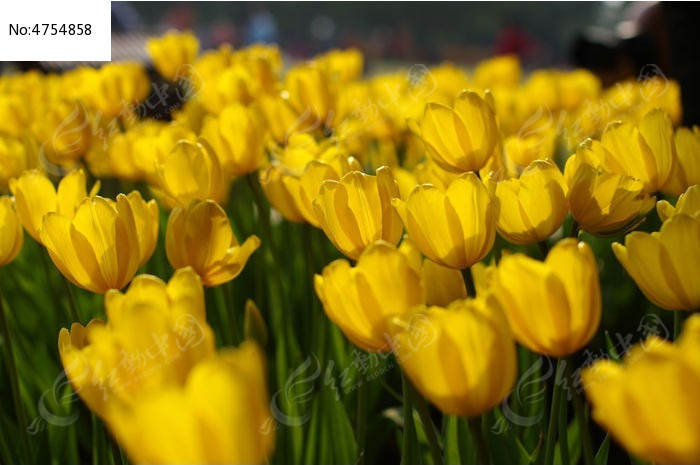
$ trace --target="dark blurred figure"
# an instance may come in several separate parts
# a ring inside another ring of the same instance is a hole
[[[625,12],[623,20],[619,22],[614,31],[597,28],[588,29],[578,37],[573,48],[573,61],[576,66],[588,68],[600,77],[605,87],[628,78],[644,79],[643,73],[652,67],[667,77],[677,80],[681,87],[681,95],[684,125],[700,124],[700,51],[697,47],[700,37],[700,30],[695,19],[700,12],[700,8],[693,4],[649,2],[631,3]]]

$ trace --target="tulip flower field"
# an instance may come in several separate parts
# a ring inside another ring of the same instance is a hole
[[[588,70],[523,69],[516,56],[499,56],[477,63],[416,64],[382,73],[367,73],[359,50],[332,50],[302,62],[285,62],[277,45],[202,50],[191,32],[170,32],[145,44],[155,72],[142,64],[118,62],[56,74],[24,73],[0,75],[0,348],[0,462],[8,464],[52,463],[407,464],[700,464],[700,314],[700,232],[700,128],[681,126],[680,87],[655,68],[606,88]]]

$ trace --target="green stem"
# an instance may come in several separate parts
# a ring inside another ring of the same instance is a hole
[[[412,395],[412,390],[410,386],[410,382],[403,371],[401,369],[402,379],[403,419],[404,424],[403,429],[402,454],[401,465],[410,465],[417,462],[417,439],[415,427],[413,420]]]
[[[558,411],[560,404],[560,399],[563,388],[562,387],[562,373],[566,363],[563,359],[559,359],[556,368],[555,383],[553,387],[553,391],[548,429],[546,442],[545,457],[545,465],[553,465],[558,418]]]
[[[559,429],[558,434],[559,434],[560,456],[562,465],[570,465],[570,461],[568,443],[568,402],[566,396],[562,396],[560,406],[558,424]]]
[[[572,221],[571,230],[569,234],[569,237],[576,238],[578,238],[579,229],[579,225],[577,221],[575,219]]]
[[[222,334],[224,338],[223,345],[229,345],[235,343],[236,336],[235,323],[235,317],[233,314],[233,305],[229,294],[226,288],[227,282],[217,286],[217,290],[220,294],[219,304],[218,306],[220,323],[224,329]]]
[[[462,270],[462,274],[465,284],[468,297],[476,297],[476,292],[472,274],[471,273],[471,268],[466,268],[468,269]]]
[[[15,362],[13,346],[8,322],[5,311],[2,292],[0,290],[0,322],[5,348],[3,352],[10,382],[10,385],[20,432],[22,453],[24,454],[24,463],[29,463],[31,460],[30,449],[25,428],[28,426],[26,414],[21,396],[19,381],[19,376]]]
[[[477,463],[480,465],[489,465],[489,457],[487,445],[483,434],[481,417],[475,417],[468,420],[469,429],[476,446],[477,458]]]
[[[543,259],[547,257],[549,249],[549,247],[546,241],[546,240],[543,241],[537,242],[540,249],[542,256],[543,254]]]
[[[72,287],[72,285],[65,276],[62,275],[62,280],[64,284],[64,287],[68,296],[69,304],[70,318],[75,322],[81,323],[78,307]]]
[[[674,326],[673,337],[674,341],[677,340],[679,335],[680,335],[682,324],[682,316],[680,311],[676,310],[677,311],[673,311],[674,319]]]
[[[429,446],[434,465],[442,465],[444,462],[442,458],[442,451],[439,442],[436,428],[432,420],[428,406],[424,398],[413,389],[413,395],[414,405],[423,424],[423,426]]]
[[[367,412],[367,381],[363,373],[359,370],[358,375],[357,398],[357,405],[356,418],[355,433],[358,449],[359,456],[356,463],[360,465],[364,463],[366,438],[365,428]]]
[[[573,371],[574,364],[572,358],[568,357],[566,361],[567,376],[572,395],[572,401],[579,430],[582,445],[583,459],[585,465],[592,465],[594,462],[594,455],[591,435],[585,412],[585,404],[579,391],[574,388]]]

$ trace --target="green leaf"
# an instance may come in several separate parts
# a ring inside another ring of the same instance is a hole
[[[618,352],[617,351],[608,331],[606,329],[605,334],[606,347],[611,358],[615,361],[620,361],[620,356]]]
[[[606,435],[597,452],[594,459],[594,465],[607,465],[609,451],[610,445],[610,437],[609,433]]]
[[[342,402],[336,400],[332,390],[324,386],[322,395],[324,408],[322,410],[327,422],[327,429],[331,432],[331,436],[327,442],[332,444],[332,449],[333,459],[330,463],[342,463],[351,464],[356,462],[358,457],[358,452],[352,425]]]

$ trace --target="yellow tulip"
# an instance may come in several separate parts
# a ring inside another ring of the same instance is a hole
[[[191,268],[178,269],[167,284],[153,275],[140,275],[135,278],[126,293],[110,290],[105,297],[105,306],[108,322],[93,320],[85,327],[75,322],[69,330],[63,328],[59,334],[58,351],[68,380],[89,408],[109,423],[114,404],[130,405],[138,398],[171,386],[184,384],[190,371],[200,362],[214,353],[215,347],[213,332],[206,322],[204,293],[200,279]]]
[[[392,202],[402,220],[411,239],[425,256],[439,264],[456,269],[465,269],[482,259],[492,248],[495,238],[495,227],[491,196],[481,181],[472,173],[465,173],[452,182],[445,192],[431,185],[420,185],[415,187],[405,202],[397,198]]]
[[[666,221],[670,218],[677,214],[685,214],[696,218],[700,217],[700,185],[693,185],[680,195],[674,208],[668,201],[664,200],[657,202],[657,212],[662,222]]]
[[[313,207],[313,202],[317,195],[324,180],[338,180],[348,172],[361,170],[360,164],[353,158],[348,156],[336,147],[332,146],[325,149],[320,149],[297,156],[287,155],[280,159],[297,164],[309,160],[302,169],[274,161],[272,166],[260,174],[260,182],[272,206],[287,220],[295,222],[307,222],[320,229],[320,224]],[[289,152],[292,146],[288,146],[284,152]],[[315,157],[310,160],[309,156]]]
[[[190,266],[198,273],[206,286],[215,286],[230,281],[240,274],[250,256],[260,245],[260,239],[255,235],[248,237],[241,246],[234,235],[225,212],[217,203],[211,200],[193,201],[186,207],[177,207],[171,212],[166,231],[166,251],[169,262],[176,269]]]
[[[555,153],[556,133],[554,127],[541,130],[533,130],[529,133],[521,136],[517,135],[507,137],[504,142],[505,152],[508,159],[520,167],[525,168],[532,162],[536,160],[541,160],[552,159]]]
[[[196,36],[192,32],[188,31],[184,32],[170,31],[161,37],[148,39],[146,43],[146,49],[156,69],[161,76],[171,80],[175,78],[181,65],[193,63],[199,50],[199,42]]]
[[[9,180],[20,175],[25,171],[37,165],[36,156],[32,156],[30,150],[20,139],[0,134],[0,190],[4,191],[7,189]]]
[[[454,172],[477,171],[484,167],[488,161],[495,153],[499,140],[499,133],[492,104],[480,97],[477,93],[466,91],[459,95],[455,100],[452,108],[433,102],[427,104],[419,127],[414,126],[414,131],[424,142],[428,157],[443,169]]]
[[[197,143],[179,141],[157,167],[158,184],[155,192],[165,203],[166,207],[186,206],[193,200],[200,200],[211,199],[217,202],[223,202],[227,195],[226,186],[218,159],[212,152],[204,140]]]
[[[490,186],[494,196],[496,224],[499,233],[508,241],[517,244],[526,244],[544,241],[560,227],[567,213],[566,188],[564,178],[558,167],[551,161],[536,160],[529,165],[517,179],[508,179],[497,182],[491,181]]]
[[[610,432],[612,436],[634,455],[646,462],[664,464],[700,464],[700,412],[697,407],[697,393],[700,387],[700,316],[692,315],[685,323],[683,332],[677,342],[672,344],[654,336],[629,350],[620,364],[607,360],[597,361],[594,365],[583,370],[582,377],[587,396],[593,407],[592,418]]]
[[[93,135],[89,115],[81,103],[62,100],[51,102],[43,102],[45,110],[38,113],[34,121],[33,130],[35,136],[41,147],[41,152],[46,159],[42,161],[65,167],[71,167],[86,154],[92,142]]]
[[[420,275],[410,264],[406,256],[399,251],[391,244],[384,241],[377,241],[364,250],[353,269],[346,259],[336,260],[325,267],[321,275],[316,275],[314,281],[315,290],[330,320],[339,326],[348,339],[362,349],[372,351],[389,351],[389,340],[388,317],[405,313],[414,306],[423,304],[425,298]]]
[[[358,171],[352,171],[344,175],[339,181],[329,180],[324,181],[313,204],[316,217],[325,233],[338,250],[351,259],[358,259],[363,250],[377,240],[384,240],[394,245],[398,243],[403,231],[400,218],[391,206],[392,199],[399,196],[398,186],[389,167],[385,166],[378,169],[375,177]]]
[[[266,96],[260,98],[257,103],[262,114],[267,124],[267,127],[271,135],[276,142],[281,145],[287,145],[295,134],[305,134],[318,128],[319,124],[313,118],[308,115],[298,115],[288,98],[284,98],[280,96]]]
[[[516,350],[505,316],[494,299],[468,299],[456,301],[447,307],[418,307],[408,314],[392,319],[392,348],[404,372],[419,392],[446,414],[474,417],[501,403],[511,389],[517,373]]]
[[[489,289],[500,302],[509,320],[515,339],[534,352],[554,357],[562,357],[572,354],[587,344],[596,332],[601,318],[601,292],[596,262],[592,251],[588,245],[571,238],[558,242],[548,254],[545,261],[541,262],[521,254],[508,255],[502,258]]]
[[[150,183],[157,184],[158,178],[158,168],[169,155],[173,148],[179,141],[185,140],[195,144],[197,139],[195,134],[189,129],[179,124],[171,123],[170,124],[157,121],[147,121],[126,133],[128,134],[134,133],[134,139],[131,153],[127,155],[133,163],[136,169],[142,173]],[[116,156],[122,155],[117,151]]]
[[[577,153],[571,156],[567,162],[564,175],[568,185],[568,205],[572,215],[581,229],[598,236],[613,236],[630,230],[637,226],[654,206],[655,198],[646,193],[642,182],[629,176],[605,172],[601,169],[598,160],[588,152],[600,147],[600,143],[588,140],[578,148]]]
[[[674,154],[672,123],[668,115],[660,110],[653,110],[645,115],[637,125],[627,122],[617,122],[609,124],[604,130],[601,139],[603,150],[601,162],[603,168],[609,172],[631,176],[642,181],[646,192],[650,194],[661,190],[669,179],[673,168]]]
[[[267,388],[265,358],[262,350],[253,341],[247,341],[235,349],[226,349],[217,355],[202,361],[192,369],[183,385],[169,386],[141,397],[127,408],[115,409],[110,423],[117,439],[135,463],[161,463],[165,464],[194,463],[265,464],[274,450],[274,431],[266,429],[272,416]]]
[[[632,232],[625,237],[625,245],[613,242],[612,247],[616,257],[649,300],[659,307],[669,310],[694,310],[700,308],[700,288],[697,284],[697,278],[700,274],[700,250],[697,246],[700,240],[700,217],[678,213],[663,223],[659,232],[648,233]]]
[[[696,126],[691,129],[683,127],[677,129],[674,136],[675,152],[676,156],[674,165],[667,183],[663,186],[662,191],[667,194],[676,196],[685,191],[689,187],[700,183],[700,128]]]
[[[85,88],[83,99],[89,103],[92,108],[101,112],[105,118],[112,119],[120,115],[124,118],[138,116],[127,114],[130,106],[135,106],[149,94],[150,88],[150,82],[146,71],[142,65],[137,63],[109,63],[96,70],[91,69],[84,77],[84,82],[79,83]]]
[[[8,196],[0,196],[0,266],[4,266],[14,260],[21,250],[23,242],[23,236],[22,225],[13,205],[13,199]]]
[[[65,277],[76,285],[95,293],[104,293],[111,289],[121,289],[132,279],[139,266],[147,261],[155,246],[158,228],[158,213],[154,200],[146,204],[137,192],[129,195],[119,194],[115,202],[98,196],[85,198],[78,206],[73,217],[64,215],[59,212],[51,212],[44,215],[41,231],[41,239],[56,266]]]
[[[460,174],[444,170],[434,163],[429,160],[425,161],[420,163],[414,168],[414,173],[416,178],[417,184],[431,184],[439,188],[444,191]],[[402,198],[407,198],[407,196],[402,196]]]
[[[356,49],[351,48],[343,50],[335,49],[328,52],[313,59],[324,71],[325,74],[333,85],[338,88],[351,82],[362,76],[364,58],[362,52]]]
[[[89,194],[87,193],[85,172],[81,169],[77,169],[66,175],[59,183],[57,190],[49,179],[39,170],[26,171],[19,178],[10,180],[10,189],[15,198],[15,206],[21,222],[26,231],[37,241],[41,243],[42,241],[40,232],[44,215],[50,212],[57,212],[69,219],[73,217],[78,206],[84,198],[95,196],[100,189],[100,181],[95,182]]]
[[[498,86],[514,87],[519,84],[521,71],[519,59],[516,55],[503,55],[481,61],[476,67],[474,74],[474,81],[479,87],[488,88],[492,88]]]
[[[209,142],[223,169],[234,175],[243,175],[255,171],[262,162],[265,152],[265,146],[264,127],[258,114],[253,110],[237,103],[224,108],[217,118],[210,117],[204,121],[201,135]]]
[[[302,64],[289,70],[285,78],[284,85],[290,103],[298,115],[306,116],[306,118],[316,122],[321,127],[325,126],[333,109],[334,96],[329,86],[328,78],[321,68],[312,64]]]

